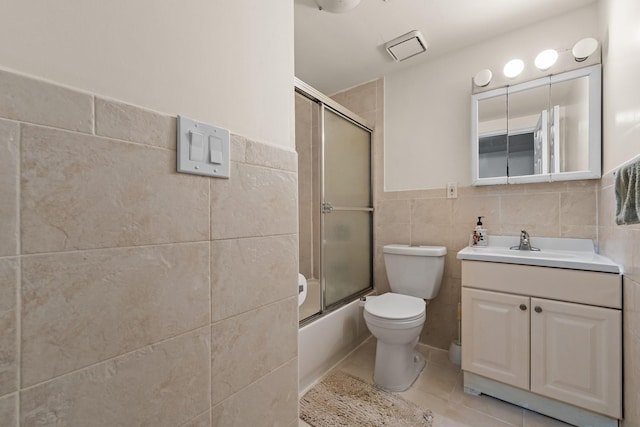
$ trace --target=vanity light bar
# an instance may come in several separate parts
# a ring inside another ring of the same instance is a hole
[[[598,49],[599,43],[596,39],[588,37],[580,40],[572,48],[571,52],[576,62],[583,62]],[[558,61],[559,53],[557,49],[545,49],[536,56],[534,63],[537,69],[544,71],[548,70]],[[511,60],[504,65],[503,72],[504,76],[509,79],[513,79],[517,77],[524,71],[525,65],[523,61],[517,58]],[[493,75],[490,69],[483,69],[472,78],[474,86],[482,88],[487,86],[492,82]],[[567,52],[569,49],[565,49],[560,52]]]

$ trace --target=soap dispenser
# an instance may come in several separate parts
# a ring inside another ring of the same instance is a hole
[[[487,229],[483,227],[482,218],[485,218],[482,216],[478,216],[478,220],[472,234],[472,246],[479,247],[484,247],[488,246],[488,242]]]

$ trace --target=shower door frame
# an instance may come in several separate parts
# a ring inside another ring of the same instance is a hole
[[[294,78],[294,91],[318,104],[320,108],[319,120],[320,138],[319,174],[320,186],[320,241],[318,246],[320,250],[320,312],[300,320],[300,326],[307,324],[373,290],[373,274],[374,240],[373,229],[374,220],[373,195],[373,126],[364,119],[297,78]],[[356,293],[350,295],[328,306],[326,304],[326,288],[324,247],[325,237],[325,214],[323,208],[325,197],[325,131],[324,126],[326,109],[348,121],[369,133],[369,191],[371,207],[365,208],[333,207],[335,211],[347,211],[370,212],[369,234],[370,232],[369,246],[370,256],[369,262],[370,286]]]

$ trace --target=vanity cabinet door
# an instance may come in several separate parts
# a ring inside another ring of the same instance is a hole
[[[621,312],[617,310],[535,298],[531,298],[531,391],[536,393],[615,418],[621,418]]]
[[[472,289],[462,288],[462,369],[480,375],[517,387],[529,389],[529,314],[530,310],[528,297]]]

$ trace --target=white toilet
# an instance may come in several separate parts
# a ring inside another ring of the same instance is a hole
[[[404,391],[411,386],[425,365],[424,357],[415,350],[426,316],[426,306],[430,300],[437,296],[443,276],[446,247],[430,246],[385,245],[383,251],[391,292],[375,297],[368,297],[364,307],[364,318],[369,329],[377,340],[374,381],[377,386],[388,391]]]

